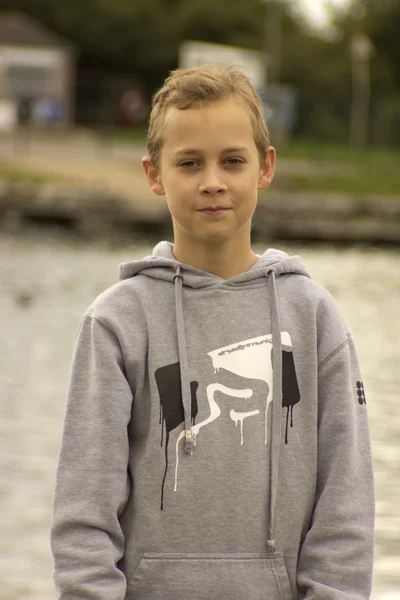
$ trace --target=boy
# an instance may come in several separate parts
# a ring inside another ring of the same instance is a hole
[[[101,294],[90,307],[80,327],[71,379],[57,481],[52,536],[56,580],[62,600],[263,600],[312,598],[316,600],[368,599],[371,586],[374,512],[373,483],[364,390],[352,340],[330,295],[310,279],[299,258],[271,249],[260,257],[251,250],[250,231],[258,190],[267,189],[274,175],[275,151],[270,143],[260,100],[244,74],[228,68],[207,66],[173,72],[153,99],[148,138],[149,156],[142,160],[148,182],[155,195],[165,195],[173,221],[175,243],[160,242],[151,257],[121,266],[120,282]]]

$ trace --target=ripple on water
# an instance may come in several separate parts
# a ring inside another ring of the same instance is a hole
[[[147,255],[151,249],[148,241],[139,240],[124,247],[110,246],[107,239],[100,243],[70,238],[63,234],[28,230],[13,237],[3,232],[0,241],[0,312],[3,346],[0,358],[1,391],[0,418],[0,565],[1,578],[0,600],[55,600],[49,534],[53,490],[72,349],[79,320],[94,297],[116,280],[118,263]],[[301,255],[313,277],[333,293],[355,338],[366,387],[376,483],[377,509],[376,554],[372,600],[398,600],[400,596],[400,419],[398,405],[400,382],[400,321],[398,314],[400,279],[392,275],[399,272],[399,252],[379,249],[337,249],[327,246],[311,248],[292,244],[279,244],[287,252]]]

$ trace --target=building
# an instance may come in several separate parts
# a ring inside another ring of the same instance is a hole
[[[18,124],[29,123],[36,123],[40,125],[68,124],[74,121],[76,62],[76,50],[73,44],[50,31],[24,14],[17,12],[0,13],[0,101],[5,112],[10,115],[13,109]]]

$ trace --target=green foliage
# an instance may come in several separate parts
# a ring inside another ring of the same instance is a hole
[[[149,95],[157,88],[169,71],[178,65],[179,47],[182,41],[190,39],[229,44],[260,50],[264,45],[265,21],[272,18],[272,5],[259,0],[102,0],[71,0],[61,5],[55,0],[0,0],[0,9],[20,9],[76,44],[80,50],[79,59],[80,68],[95,68],[132,73],[144,82]],[[298,90],[299,116],[296,127],[296,134],[321,139],[347,140],[351,95],[351,38],[356,31],[365,31],[376,48],[371,64],[372,94],[372,139],[384,143],[400,144],[399,118],[397,109],[400,93],[400,46],[398,39],[400,28],[400,2],[396,0],[354,0],[346,12],[331,11],[336,34],[333,39],[324,38],[316,34],[299,16],[296,0],[281,0],[282,28],[280,81],[292,85]]]
[[[352,37],[355,33],[362,32],[368,36],[373,45],[373,51],[370,62],[371,90],[371,115],[370,142],[387,145],[400,146],[400,47],[398,40],[400,29],[400,3],[396,0],[353,0],[345,13],[334,13],[333,20],[335,25],[341,36],[341,44],[350,47]]]
[[[334,18],[335,24],[345,39],[350,40],[352,34],[357,31],[363,31],[369,36],[375,48],[373,65],[375,69],[374,76],[380,77],[379,84],[400,87],[400,46],[398,42],[400,27],[400,3],[396,0],[353,0],[347,12],[343,14],[336,14]]]

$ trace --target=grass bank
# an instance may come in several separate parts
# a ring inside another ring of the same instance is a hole
[[[276,185],[284,189],[294,189],[300,191],[320,191],[342,193],[353,195],[378,195],[393,196],[400,199],[400,151],[374,147],[369,147],[365,149],[355,149],[345,145],[319,144],[304,140],[299,140],[278,148],[278,157],[291,163],[300,162],[306,164],[307,168],[301,173],[286,173],[277,176]]]
[[[42,185],[46,183],[70,184],[78,183],[77,181],[73,181],[69,178],[52,174],[53,173],[38,172],[17,164],[0,162],[0,181],[7,184],[29,183],[37,185]]]
[[[373,147],[362,150],[353,149],[346,145],[317,143],[309,140],[298,139],[277,147],[278,167],[271,189],[284,193],[308,192],[312,193],[375,196],[389,196],[400,201],[400,150],[392,150]],[[78,162],[67,179],[64,166],[58,173],[56,165],[43,163],[40,168],[33,168],[25,158],[35,158],[34,150],[25,153],[21,152],[0,161],[0,180],[7,183],[26,181],[40,185],[46,182],[59,183],[77,183],[84,178],[84,166]],[[115,171],[123,166],[128,188],[135,189],[142,176],[140,164],[119,164],[118,160],[111,160],[106,170],[101,163],[105,147],[123,144],[143,146],[145,142],[145,129],[103,129],[86,131],[102,151],[97,162],[101,168],[101,181],[108,179],[111,170]],[[74,130],[65,135],[64,144],[73,146]],[[21,148],[25,147],[20,139]],[[93,176],[93,183],[97,179]]]
[[[400,150],[392,150],[383,148],[371,147],[364,149],[355,149],[343,144],[322,143],[301,139],[295,139],[284,145],[277,147],[278,165],[281,161],[285,164],[277,172],[273,185],[276,190],[291,192],[311,192],[340,193],[354,195],[379,195],[392,196],[400,198]],[[146,132],[142,127],[135,129],[110,129],[98,132],[103,142],[145,144]]]
[[[320,192],[350,195],[377,196],[392,196],[394,200],[400,200],[400,178],[398,173],[394,172],[389,172],[382,176],[366,168],[353,173],[330,173],[326,174],[318,172],[318,164],[315,168],[315,173],[296,174],[290,173],[281,173],[277,174],[273,181],[272,188],[284,192]]]

